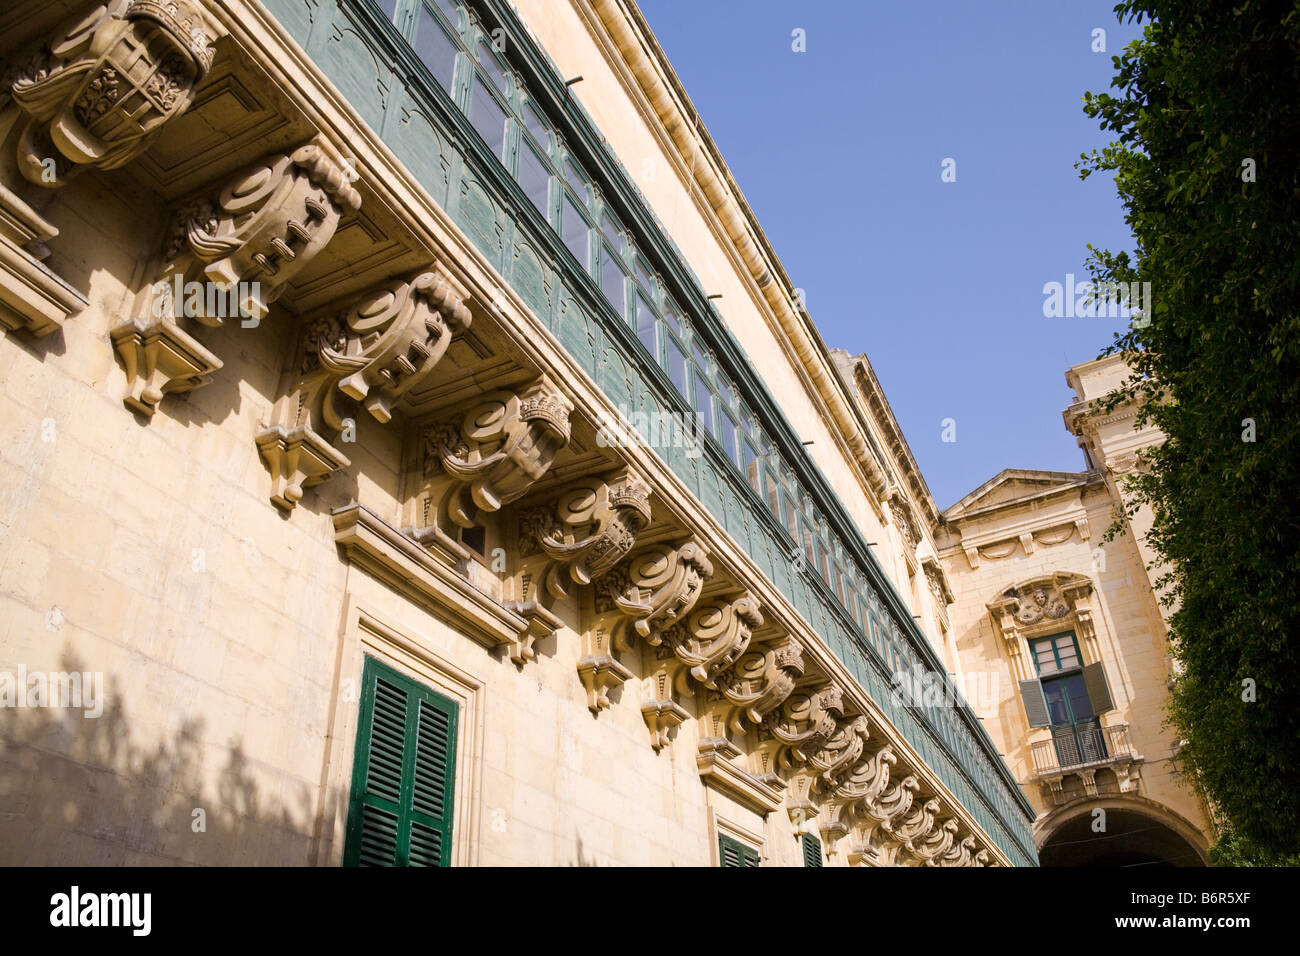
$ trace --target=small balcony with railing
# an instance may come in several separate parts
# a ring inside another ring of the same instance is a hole
[[[1095,720],[1082,723],[1051,728],[1050,738],[1031,743],[1033,778],[1042,788],[1044,797],[1053,805],[1068,803],[1081,798],[1139,792],[1140,786],[1140,766],[1144,758],[1132,748],[1127,723],[1102,727]]]

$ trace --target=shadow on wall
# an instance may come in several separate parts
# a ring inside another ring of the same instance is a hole
[[[311,861],[315,808],[315,789],[301,784],[292,795],[292,807],[261,793],[238,739],[222,749],[204,741],[203,720],[186,719],[170,741],[162,736],[155,745],[138,742],[113,681],[104,680],[102,715],[88,718],[82,707],[21,707],[0,709],[0,865],[63,865],[106,866],[139,864],[274,865],[308,865]],[[205,783],[214,776],[204,766],[225,759],[214,792]],[[77,658],[65,653],[59,666],[67,673],[81,670]],[[332,805],[323,818],[332,819]]]

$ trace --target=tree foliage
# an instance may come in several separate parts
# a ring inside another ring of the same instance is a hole
[[[1089,265],[1094,281],[1151,282],[1153,304],[1106,352],[1125,352],[1135,370],[1123,396],[1140,402],[1140,420],[1162,428],[1168,441],[1144,455],[1145,467],[1132,484],[1132,505],[1148,504],[1155,518],[1149,542],[1174,571],[1166,577],[1172,643],[1184,669],[1174,688],[1168,716],[1185,743],[1178,762],[1200,782],[1226,829],[1215,859],[1236,863],[1292,861],[1300,848],[1300,661],[1295,642],[1300,611],[1300,182],[1300,5],[1294,0],[1128,0],[1115,7],[1120,19],[1143,24],[1143,35],[1116,57],[1111,92],[1085,95],[1085,112],[1118,137],[1110,146],[1080,158],[1080,174],[1113,173],[1135,241],[1135,255],[1093,249]]]

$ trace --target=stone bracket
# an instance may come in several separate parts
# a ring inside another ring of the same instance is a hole
[[[196,340],[167,319],[135,319],[112,329],[111,336],[114,347],[121,359],[127,378],[127,393],[123,400],[128,407],[146,416],[153,416],[164,394],[193,390],[210,382],[210,375],[222,367],[222,362]]]

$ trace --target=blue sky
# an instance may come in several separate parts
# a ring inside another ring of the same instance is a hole
[[[805,289],[806,303],[828,346],[868,354],[940,508],[946,507],[1005,467],[1081,471],[1084,459],[1059,414],[1072,400],[1063,375],[1068,366],[1097,357],[1123,319],[1043,317],[1043,284],[1085,274],[1086,243],[1115,250],[1132,246],[1112,179],[1102,175],[1081,183],[1073,163],[1108,139],[1081,110],[1083,92],[1108,90],[1114,56],[1141,28],[1116,22],[1112,0],[858,3],[695,0],[639,0],[641,7],[796,286]],[[944,159],[955,159],[956,182],[940,181]],[[1106,53],[1092,51],[1094,28],[1106,30]],[[955,419],[956,442],[941,441],[944,418]],[[794,29],[803,29],[807,52],[792,51]]]

